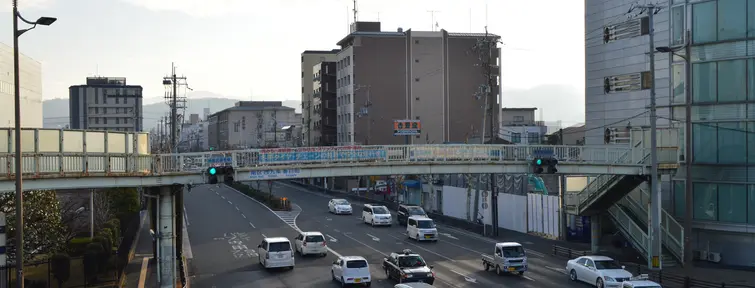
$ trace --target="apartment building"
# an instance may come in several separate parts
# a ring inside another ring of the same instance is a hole
[[[392,32],[381,31],[380,22],[357,22],[352,25],[352,32],[337,43],[341,48],[337,55],[337,141],[339,145],[362,144],[384,144],[464,142],[469,135],[479,129],[482,123],[483,103],[474,96],[487,81],[474,47],[487,34],[477,33],[453,33],[443,30],[435,32],[404,30],[399,28]],[[421,135],[409,138],[393,136],[393,121],[413,119],[422,121]],[[494,48],[490,56],[496,78],[500,75],[499,48]],[[500,81],[496,81],[490,91],[498,98]],[[499,111],[495,103],[493,111]],[[499,38],[491,33],[488,37]]]
[[[42,70],[41,63],[21,53],[19,54],[19,69],[21,73],[20,82],[20,90],[21,126],[25,128],[43,128],[43,123]],[[15,127],[15,101],[13,48],[7,45],[0,43],[0,127]]]
[[[233,106],[208,116],[208,140],[210,148],[214,150],[225,150],[267,147],[281,147],[290,146],[286,143],[287,135],[298,138],[302,136],[292,134],[292,129],[283,129],[284,127],[301,124],[301,116],[295,112],[295,108],[282,106],[282,101],[239,101]]]
[[[691,159],[692,179],[686,179],[685,164],[673,178],[673,184],[663,188],[663,208],[683,223],[687,201],[692,201],[693,215],[691,242],[693,253],[701,255],[719,254],[721,264],[752,266],[755,250],[749,249],[755,242],[755,151],[755,70],[755,61],[748,45],[755,37],[751,23],[755,23],[755,14],[746,12],[755,9],[754,1],[736,1],[668,0],[655,16],[655,45],[679,49],[672,58],[668,53],[656,52],[655,81],[660,126],[671,125],[683,129],[685,117],[686,87],[691,88],[692,154],[685,158]],[[585,4],[586,26],[586,145],[603,144],[603,126],[618,128],[632,126],[649,125],[647,115],[631,118],[647,110],[649,103],[649,87],[648,36],[647,13],[628,19],[625,14],[634,0],[609,1],[587,0]],[[691,83],[685,83],[685,65],[691,64]],[[691,182],[693,199],[685,197],[685,184]],[[684,45],[690,45],[691,55],[685,55]],[[687,30],[692,38],[687,38]]]
[[[543,138],[548,132],[544,121],[535,121],[535,112],[538,108],[503,108],[501,111],[501,121],[499,133],[500,138],[514,144],[537,145],[543,143]]]
[[[336,128],[337,124],[336,81],[336,62],[322,62],[313,66],[313,102],[312,118],[314,135],[303,135],[306,137],[312,137],[311,142],[316,146],[335,146],[337,143],[336,135],[337,136]]]
[[[313,67],[323,62],[334,62],[339,49],[332,50],[307,50],[301,53],[301,94],[302,112],[302,135],[305,146],[316,146],[317,144],[313,139],[322,139],[322,134],[318,129],[314,129],[315,122],[314,117],[321,117],[314,114],[315,105],[314,100],[315,81],[314,83],[312,76]],[[306,142],[313,141],[313,143]]]
[[[143,127],[142,100],[142,87],[138,85],[128,85],[125,77],[87,77],[85,85],[75,85],[69,87],[69,114],[71,129],[84,129],[118,131],[142,131]]]

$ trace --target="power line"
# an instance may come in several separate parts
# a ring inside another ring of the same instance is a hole
[[[692,123],[693,125],[697,125],[726,130],[744,133],[747,134],[755,134],[755,131],[744,130],[740,129],[724,127],[722,127],[716,124],[702,123]],[[661,116],[658,116],[658,118],[664,119],[675,122],[684,122],[684,120],[673,119]],[[723,123],[751,123],[755,124],[755,122],[749,121],[751,122],[734,121],[736,122],[720,122]]]

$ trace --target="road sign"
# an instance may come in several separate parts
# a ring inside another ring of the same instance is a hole
[[[421,131],[421,124],[420,120],[394,120],[394,136],[409,136],[420,135]]]

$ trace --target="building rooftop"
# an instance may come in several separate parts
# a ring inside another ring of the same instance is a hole
[[[342,46],[342,45],[356,36],[384,37],[405,37],[407,32],[411,31],[411,29],[404,31],[366,31],[356,31],[349,34],[339,41],[338,41],[337,45]],[[500,36],[495,34],[489,33],[465,33],[447,32],[449,37],[459,38],[463,38],[468,37],[473,38],[486,37],[484,36],[492,37],[496,39],[500,39]]]
[[[505,107],[500,110],[505,111],[534,111],[538,109],[536,108],[528,108],[524,107],[520,108],[513,108]]]

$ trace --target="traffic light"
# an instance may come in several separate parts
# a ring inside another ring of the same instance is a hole
[[[558,160],[554,158],[534,158],[532,164],[534,174],[540,174],[547,171],[548,174],[554,174],[558,172],[557,166],[558,164]]]
[[[234,171],[233,167],[229,166],[226,166],[224,167],[223,168],[224,177],[224,181],[226,184],[230,184],[234,182]]]
[[[208,183],[211,184],[217,184],[218,181],[217,177],[218,171],[217,167],[209,167],[207,171],[208,179]]]

